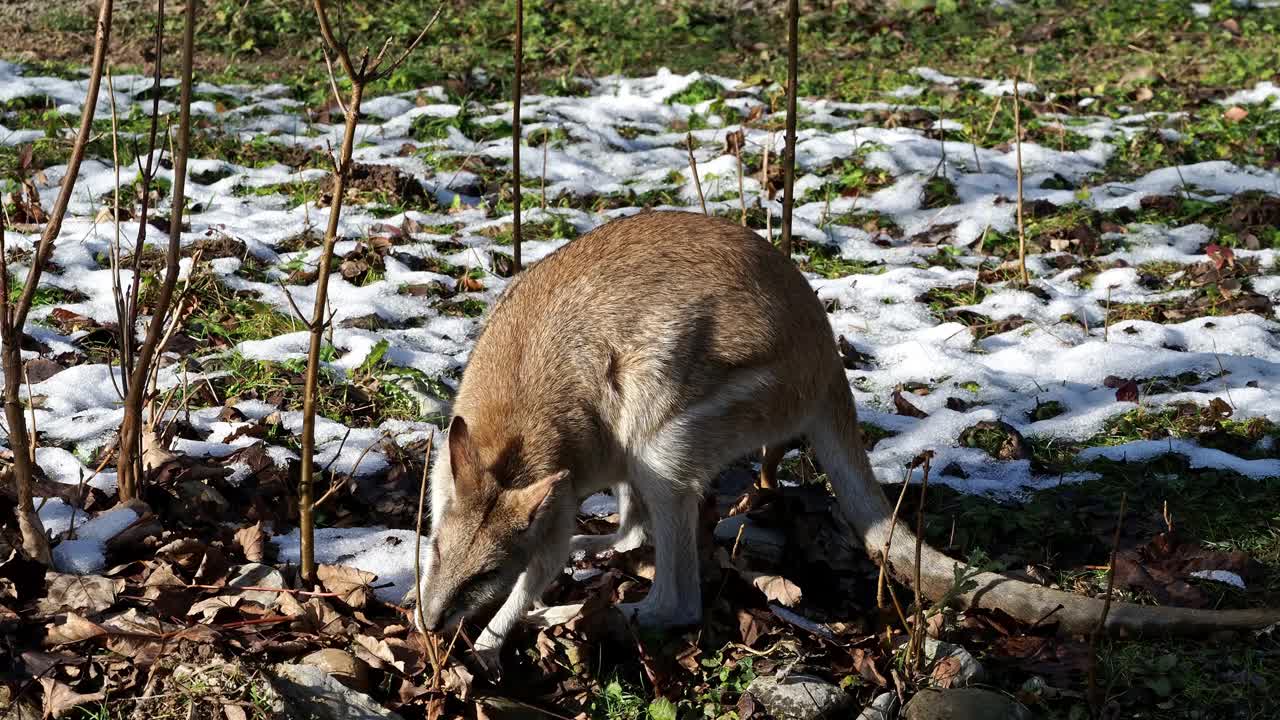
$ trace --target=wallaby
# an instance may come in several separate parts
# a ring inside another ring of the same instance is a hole
[[[514,279],[494,308],[470,356],[453,408],[454,415],[431,474],[431,524],[417,620],[421,630],[437,631],[502,600],[474,647],[494,661],[505,638],[576,550],[629,549],[649,540],[655,549],[655,577],[646,598],[621,609],[643,626],[698,624],[702,611],[695,524],[700,497],[721,468],[734,459],[804,436],[813,447],[845,515],[874,559],[881,560],[892,514],[861,442],[851,390],[823,306],[794,263],[756,233],[724,219],[682,212],[644,212],[608,223],[569,243]],[[956,598],[961,605],[997,608],[1028,624],[1051,617],[1063,632],[1089,633],[1100,619],[1102,600],[1049,589],[993,573],[976,575],[977,588]],[[1109,631],[1181,633],[1264,627],[1280,620],[1277,610],[1209,611],[1113,603],[1105,622]],[[610,536],[573,536],[576,512],[583,497],[611,487],[620,501],[620,529]],[[921,549],[922,594],[936,601],[952,589],[959,562],[926,545]],[[887,559],[896,578],[913,579],[916,537],[899,523]]]

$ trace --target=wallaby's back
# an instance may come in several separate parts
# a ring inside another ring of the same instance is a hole
[[[714,392],[735,375],[758,369],[772,387],[783,386],[796,403],[807,402],[829,384],[839,361],[824,310],[805,279],[789,260],[756,233],[724,219],[683,212],[645,212],[604,225],[574,240],[530,268],[511,284],[490,316],[465,373],[486,379],[484,383],[464,382],[454,412],[475,415],[479,405],[515,423],[552,421],[525,415],[554,415],[556,421],[591,432],[597,408],[609,408],[609,391],[645,390],[655,415],[668,416]]]

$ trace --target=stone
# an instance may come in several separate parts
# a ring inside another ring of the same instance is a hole
[[[958,688],[949,690],[927,689],[916,694],[905,706],[903,720],[1033,720],[1033,716],[1029,710],[1012,698],[993,691],[975,688]]]
[[[368,667],[366,663],[347,652],[336,648],[325,648],[304,656],[300,663],[315,666],[325,671],[351,689],[361,692],[367,692],[369,686]]]
[[[852,702],[852,697],[836,685],[815,676],[803,674],[793,674],[780,681],[772,676],[761,676],[752,681],[747,690],[776,720],[816,720],[820,718],[843,717]]]
[[[726,517],[718,523],[714,530],[714,537],[717,542],[729,548],[738,542],[738,556],[746,559],[750,566],[755,560],[770,564],[781,563],[786,545],[786,535],[780,530],[762,527],[752,521],[745,514]],[[742,528],[741,540],[738,540],[739,527]]]
[[[289,717],[313,717],[317,720],[399,720],[400,716],[382,707],[367,695],[347,687],[320,667],[307,664],[278,664],[271,669],[272,685],[279,694],[283,696],[290,707]]]
[[[979,662],[962,646],[950,643],[942,642],[932,638],[925,638],[924,653],[931,675],[931,684],[943,688],[966,687],[980,681],[983,675],[983,669]],[[950,667],[946,669],[938,667],[941,661],[947,661]]]
[[[879,695],[858,715],[857,720],[891,720],[895,717],[898,704],[897,695],[891,692],[887,692]]]
[[[477,707],[483,709],[484,716],[492,720],[545,720],[548,716],[544,711],[532,709],[527,705],[503,698],[489,697],[477,699]]]

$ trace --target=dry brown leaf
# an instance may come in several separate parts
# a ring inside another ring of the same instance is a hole
[[[281,614],[287,617],[294,618],[304,615],[306,611],[304,607],[293,593],[280,593],[276,610]]]
[[[442,671],[441,676],[443,689],[447,693],[455,695],[464,700],[470,696],[472,685],[474,681],[474,676],[465,666],[455,663]]]
[[[1243,120],[1248,116],[1249,111],[1239,106],[1233,106],[1224,112],[1224,118],[1231,122],[1239,122]]]
[[[204,622],[212,622],[218,612],[230,608],[234,608],[239,604],[240,598],[234,595],[225,595],[205,599],[193,604],[187,614],[190,616],[201,615]]]
[[[336,593],[342,601],[353,608],[363,608],[372,594],[371,584],[376,579],[376,575],[355,568],[321,564],[317,569],[317,577],[325,588],[330,592]]]
[[[763,593],[770,601],[779,603],[787,607],[794,607],[802,601],[802,591],[796,584],[781,576],[756,573],[743,573],[744,578],[749,579],[755,587]]]
[[[367,635],[356,635],[354,650],[356,655],[375,669],[382,669],[386,666],[391,666],[403,673],[405,669],[404,663],[397,660],[390,646],[386,641]]]
[[[49,647],[78,642],[106,635],[106,630],[102,627],[73,612],[68,612],[65,619],[62,623],[50,626],[44,641],[44,646]]]
[[[936,639],[940,638],[945,625],[945,616],[941,613],[935,613],[927,618],[925,627],[928,636]]]
[[[239,588],[243,589],[237,593],[242,601],[256,603],[264,608],[271,609],[277,606],[281,593],[273,590],[285,588],[286,583],[282,573],[274,567],[260,563],[247,563],[236,568],[236,575],[227,582],[228,588]],[[260,590],[249,590],[243,588],[268,588]]]
[[[241,706],[233,704],[223,704],[222,709],[226,720],[247,720],[247,715],[245,711]]]
[[[114,580],[95,575],[75,575],[50,572],[46,574],[47,594],[37,603],[37,610],[43,617],[69,611],[91,614],[103,611],[111,607],[116,601],[116,595],[124,586],[124,580]]]
[[[252,526],[243,528],[235,533],[234,538],[236,543],[241,549],[246,559],[252,562],[262,562],[264,558],[264,548],[266,540],[266,535],[261,526],[260,520]]]
[[[884,676],[879,672],[875,665],[875,655],[862,648],[854,648],[851,654],[854,669],[866,680],[872,682],[881,687],[887,686],[888,682]]]
[[[111,633],[107,645],[108,649],[122,656],[130,658],[138,665],[150,665],[157,659],[164,649],[163,635],[175,629],[174,625],[163,622],[156,618],[142,614],[136,609],[132,608],[103,620],[102,626]]]
[[[892,398],[897,414],[910,417],[919,418],[927,418],[928,414],[916,407],[903,396],[900,386],[892,393]]]
[[[769,631],[767,626],[762,622],[754,614],[740,609],[737,613],[741,642],[745,645],[749,647],[753,646],[757,639]],[[697,668],[690,668],[691,671]]]
[[[143,597],[150,600],[155,600],[165,594],[176,591],[174,586],[186,586],[185,582],[175,574],[168,563],[160,562],[143,583],[144,588]]]
[[[170,452],[154,431],[148,430],[142,432],[142,444],[143,448],[142,459],[144,471],[148,473],[155,471],[165,464],[177,460],[177,456]]]
[[[946,656],[938,660],[935,664],[931,673],[931,677],[935,686],[944,689],[949,688],[953,686],[962,669],[961,664],[954,656]]]
[[[296,630],[304,632],[313,632],[328,635],[335,635],[344,634],[346,625],[345,619],[321,598],[312,597],[302,604],[303,612],[297,619],[293,625]]]
[[[69,685],[53,678],[43,677],[39,680],[44,690],[44,718],[58,718],[68,711],[84,704],[103,700],[105,697],[103,693],[81,694],[72,689]]]

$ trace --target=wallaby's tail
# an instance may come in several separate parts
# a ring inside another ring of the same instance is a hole
[[[872,559],[879,562],[890,531],[892,509],[874,475],[859,435],[852,398],[846,387],[831,394],[829,418],[817,418],[809,433],[810,440],[830,480],[841,509],[855,529]],[[1103,600],[1047,588],[987,571],[975,576],[976,589],[959,595],[955,601],[965,607],[997,608],[1024,623],[1057,622],[1060,633],[1086,634],[1094,630],[1103,611]],[[1280,622],[1280,609],[1216,610],[1146,606],[1113,602],[1107,614],[1105,630],[1114,635],[1158,634],[1195,635],[1220,630],[1258,629]],[[965,564],[923,543],[920,556],[921,594],[936,602],[953,588],[955,577],[954,568]],[[913,584],[916,536],[901,517],[894,528],[889,554],[890,571],[902,583]]]

